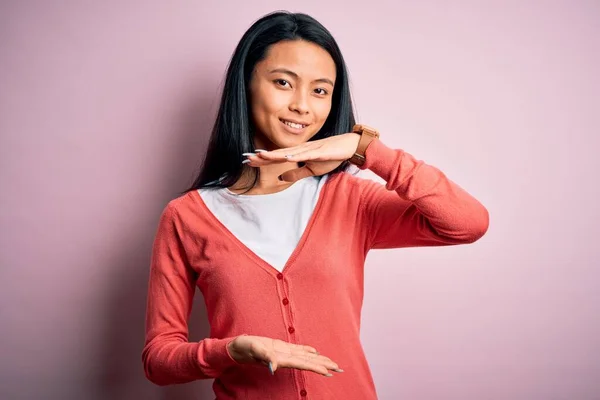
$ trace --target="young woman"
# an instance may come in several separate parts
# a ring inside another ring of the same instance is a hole
[[[474,243],[488,230],[488,213],[480,203],[434,167],[419,161],[403,150],[386,147],[374,129],[355,124],[346,67],[337,44],[327,29],[308,15],[277,12],[259,19],[243,36],[228,67],[222,98],[203,167],[193,186],[186,193],[170,202],[162,213],[153,248],[149,286],[143,363],[148,380],[161,385],[211,378],[217,399],[349,399],[366,400],[378,397],[359,337],[365,257],[370,249]],[[202,291],[211,325],[210,337],[194,343],[188,342],[188,320],[196,285]],[[354,163],[356,169],[369,169],[386,181],[385,185],[347,173]]]

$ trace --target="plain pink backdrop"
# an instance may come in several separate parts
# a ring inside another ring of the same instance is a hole
[[[0,5],[0,283],[0,399],[211,399],[212,391],[208,381],[161,389],[144,380],[141,361],[149,254],[160,210],[188,184],[203,155],[226,64],[239,38],[257,17],[280,8],[306,12],[323,22],[336,37],[348,62],[359,121],[379,128],[387,145],[403,149],[439,168],[483,202],[490,210],[491,224],[487,235],[476,244],[462,247],[375,251],[368,257],[362,337],[381,400],[600,400],[600,335],[599,208],[600,7],[597,1],[415,1],[411,2],[237,1],[2,1]],[[191,323],[192,341],[208,333],[202,301],[198,295]],[[379,310],[393,311],[391,319]]]

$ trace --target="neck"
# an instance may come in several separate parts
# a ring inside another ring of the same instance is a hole
[[[245,166],[243,174],[237,182],[228,189],[236,193],[243,193],[249,195],[272,194],[284,190],[293,184],[292,183],[279,181],[278,177],[285,172],[294,169],[298,168],[298,163],[289,163],[273,164],[259,167],[259,177],[257,182],[253,186],[254,178],[252,170],[257,168]],[[276,150],[278,147],[261,135],[256,135],[254,141],[254,148],[270,151]]]
[[[294,183],[279,181],[278,177],[286,171],[297,168],[297,164],[284,163],[286,164],[276,164],[265,166],[259,168],[259,174],[257,182],[250,188],[254,181],[254,174],[252,170],[256,168],[246,166],[242,175],[238,181],[228,189],[235,193],[242,193],[248,195],[256,195],[277,193],[291,186]]]

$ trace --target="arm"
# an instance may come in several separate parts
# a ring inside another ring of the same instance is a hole
[[[218,377],[226,368],[237,364],[227,351],[227,346],[234,338],[215,339],[210,337],[195,343],[188,342],[188,328],[187,323],[191,310],[197,276],[187,263],[178,228],[180,224],[177,214],[171,204],[162,213],[153,246],[149,282],[146,316],[146,335],[142,358],[146,377],[155,384],[163,385],[188,382],[194,380]]]
[[[484,235],[488,228],[489,216],[486,208],[468,193],[446,177],[440,170],[416,159],[404,151],[391,149],[378,140],[373,140],[365,152],[366,162],[360,169],[369,169],[386,181],[386,186],[370,181],[362,193],[362,213],[366,220],[368,248],[392,248],[416,246],[433,246],[472,243]]]

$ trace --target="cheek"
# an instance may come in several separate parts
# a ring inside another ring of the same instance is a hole
[[[324,100],[320,99],[315,105],[313,109],[314,111],[315,116],[319,123],[323,124],[327,118],[331,110],[331,100]]]
[[[262,114],[264,119],[267,119],[280,111],[288,106],[290,100],[289,98],[289,94],[283,91],[269,88],[264,88],[261,92],[259,96],[258,111]]]
[[[261,90],[256,97],[256,101],[252,101],[252,116],[258,130],[268,135],[271,130],[271,126],[273,125],[273,116],[276,115],[284,103],[279,94],[269,90]]]

